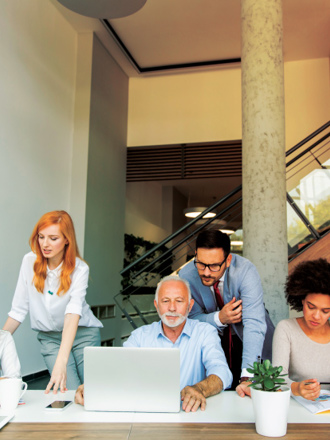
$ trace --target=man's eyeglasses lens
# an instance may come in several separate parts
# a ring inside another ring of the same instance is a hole
[[[207,266],[211,272],[216,272],[220,271],[221,268],[224,263],[225,263],[226,259],[220,264],[206,264],[199,262],[195,260],[194,259],[194,263],[197,269],[201,270],[205,270]]]

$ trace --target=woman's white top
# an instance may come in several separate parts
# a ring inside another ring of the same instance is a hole
[[[9,331],[0,330],[0,363],[2,372],[1,376],[4,377],[18,378],[21,377],[21,369],[19,359],[17,354],[15,344],[12,336]]]
[[[36,259],[36,255],[32,251],[24,256],[20,271],[11,309],[8,315],[19,322],[23,322],[28,312],[30,313],[31,329],[39,331],[54,331],[61,332],[63,329],[65,313],[76,314],[80,315],[79,326],[88,327],[104,327],[101,323],[93,314],[85,299],[88,284],[89,268],[85,262],[76,257],[76,266],[71,275],[71,285],[69,289],[65,294],[57,295],[57,292],[60,285],[60,277],[62,269],[62,264],[52,271],[47,268],[47,274],[43,293],[38,292],[33,283],[34,272],[33,268]]]

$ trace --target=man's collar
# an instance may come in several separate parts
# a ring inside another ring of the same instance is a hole
[[[157,324],[158,324],[158,335],[156,336],[160,336],[161,335],[165,337],[163,330],[162,323],[161,319]]]
[[[215,282],[213,286],[210,286],[211,289],[214,289],[215,284],[217,287],[220,282],[224,283],[226,273],[227,269],[226,269],[224,273],[220,279],[219,280]]]
[[[220,277],[219,282],[224,282],[225,276],[228,268],[227,267],[223,274],[221,278]]]
[[[179,339],[183,333],[190,337],[192,333],[192,320],[188,318],[187,318],[184,326],[181,333],[178,338]],[[158,323],[158,336],[160,336],[160,335],[166,338],[168,337],[164,334],[163,325],[162,327],[162,323],[161,319]]]
[[[190,337],[192,333],[192,326],[193,328],[192,324],[192,320],[188,318],[187,317],[186,322],[181,334],[183,334],[183,333]]]

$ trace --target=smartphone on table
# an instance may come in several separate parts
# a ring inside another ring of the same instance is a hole
[[[72,405],[72,401],[56,400],[58,401],[55,401],[45,407],[45,410],[55,411],[59,411],[63,410],[69,406],[71,403]]]

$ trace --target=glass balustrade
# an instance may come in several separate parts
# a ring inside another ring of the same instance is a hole
[[[296,205],[308,220],[313,227],[321,234],[329,230],[330,222],[330,159],[323,162],[319,163],[315,160],[309,162],[305,160],[304,163],[300,163],[300,168],[296,167],[296,172],[293,174],[291,169],[291,177],[288,181],[288,186],[295,180],[296,186],[288,191]],[[297,219],[297,215],[288,210],[288,231],[289,245],[292,240],[295,233],[299,237],[306,234],[305,227],[302,226],[302,222]],[[298,180],[296,175],[300,175]]]

